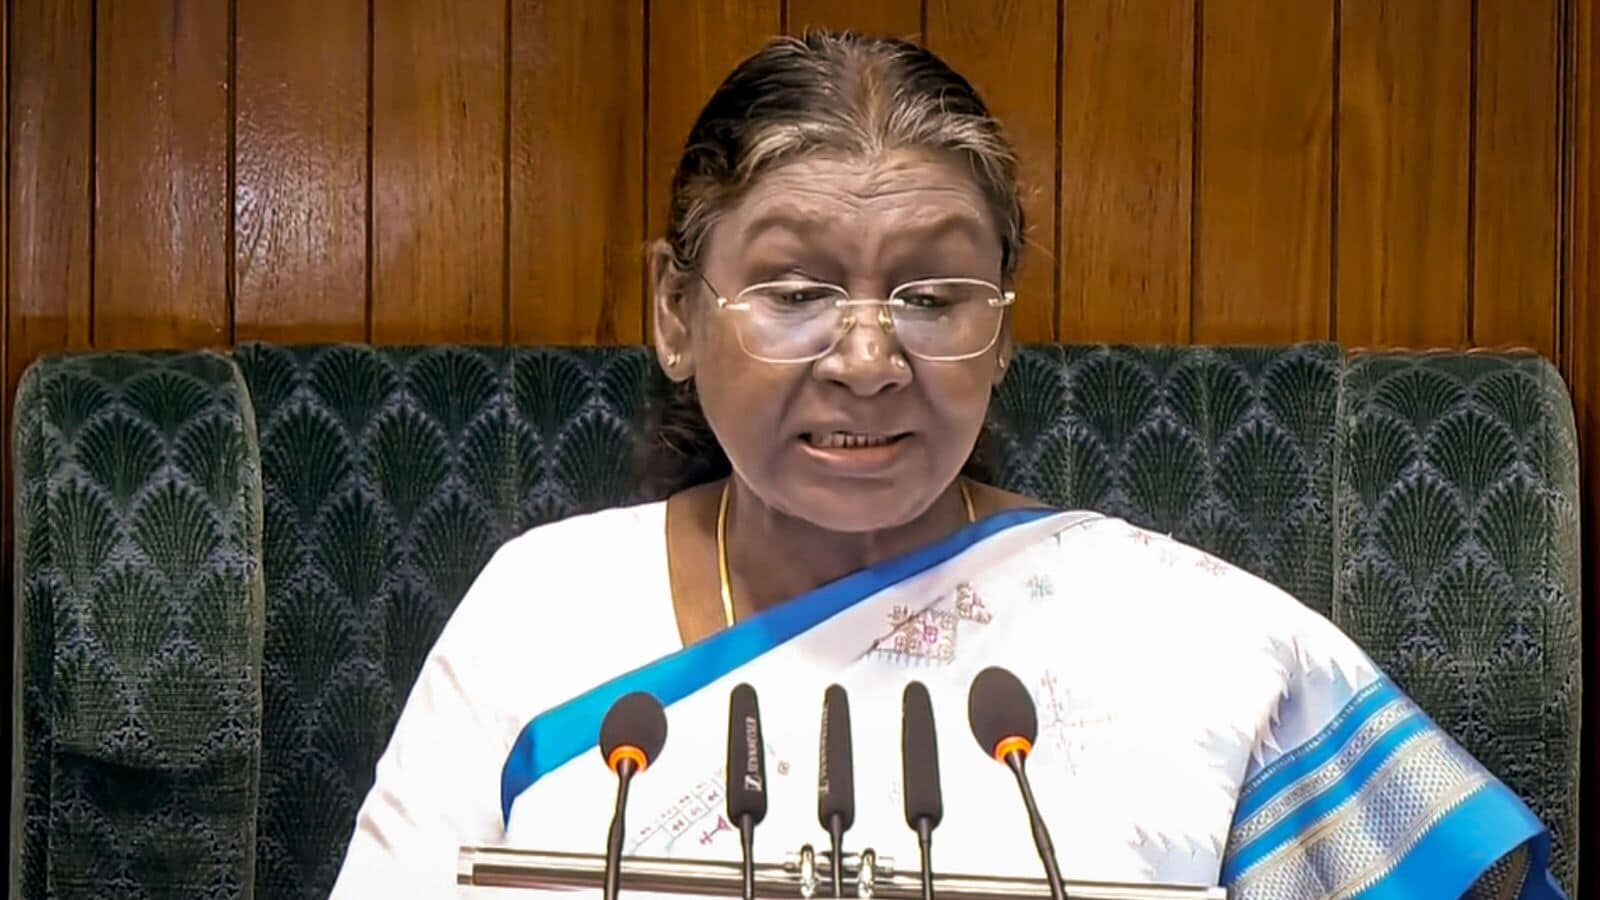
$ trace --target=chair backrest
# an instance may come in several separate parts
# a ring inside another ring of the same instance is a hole
[[[261,723],[262,602],[260,475],[249,396],[229,358],[211,353],[174,354],[105,354],[44,359],[27,371],[19,388],[14,432],[16,669],[13,696],[11,897],[214,895],[253,883]]]
[[[655,369],[645,349],[287,347],[256,344],[231,354],[54,356],[30,369],[18,403],[18,571],[22,652],[20,855],[21,894],[34,897],[75,870],[146,886],[181,876],[245,896],[324,894],[336,873],[355,813],[423,657],[478,569],[500,542],[539,523],[638,498],[633,466]],[[1281,585],[1349,631],[1446,728],[1520,792],[1554,829],[1556,870],[1571,889],[1576,869],[1578,606],[1575,442],[1570,403],[1552,368],[1533,355],[1351,354],[1316,344],[1277,348],[1140,348],[1047,345],[1022,348],[997,395],[982,457],[995,482],[1061,505],[1100,509],[1204,547]],[[108,588],[114,569],[91,563],[107,539],[167,578],[187,578],[194,600],[151,601],[153,588]],[[235,712],[259,690],[261,715],[223,717],[245,756],[182,756],[181,747],[235,745],[201,739],[214,719],[175,716],[196,692]],[[167,689],[157,662],[193,644],[203,660],[222,643],[257,655],[208,668],[246,681],[204,675]],[[153,801],[130,811],[121,788],[151,771],[205,842],[183,841]],[[138,531],[166,493],[186,498],[168,518],[212,522],[220,545],[190,525],[162,545]],[[120,720],[84,703],[94,695],[123,697]],[[168,757],[132,754],[134,733],[173,750]],[[207,806],[184,791],[226,793],[238,806]],[[103,623],[130,620],[161,624],[108,633]],[[247,557],[243,581],[213,575]]]
[[[1572,892],[1576,887],[1580,646],[1580,609],[1576,434],[1570,399],[1554,367],[1533,354],[1381,352],[1343,355],[1331,344],[1268,348],[1027,347],[1014,363],[994,405],[999,483],[1059,504],[1108,512],[1198,545],[1283,587],[1349,633],[1428,713],[1523,797],[1552,829],[1554,870]]]

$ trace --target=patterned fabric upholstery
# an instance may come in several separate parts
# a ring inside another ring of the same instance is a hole
[[[639,350],[378,349],[355,346],[289,348],[250,344],[235,353],[257,406],[263,468],[267,635],[262,664],[265,721],[257,882],[261,897],[322,896],[332,887],[359,804],[424,656],[478,571],[498,545],[531,525],[629,500],[631,451],[648,358]]]
[[[20,388],[15,431],[19,687],[14,703],[12,895],[30,897],[250,896],[255,882],[257,785],[260,754],[260,652],[263,635],[259,468],[252,411],[242,380],[227,358],[213,353],[131,354],[49,358],[30,368]]]
[[[987,452],[993,483],[1064,507],[1098,510],[1165,533],[1213,553],[1276,583],[1325,615],[1332,607],[1332,470],[1341,356],[1333,344],[1268,349],[1160,348],[1042,346],[1020,349],[993,404]]]
[[[1570,399],[1557,372],[1537,356],[1379,354],[1355,358],[1346,372],[1335,524],[1339,563],[1332,619],[1366,649],[1431,716],[1520,795],[1553,828],[1553,869],[1575,898],[1580,656],[1577,475],[1577,451]]]
[[[190,861],[160,855],[126,820],[151,810],[137,798],[85,791],[86,777],[60,762],[84,690],[105,693],[71,661],[95,615],[61,618],[94,595],[67,583],[61,554],[92,555],[96,531],[71,524],[76,485],[97,479],[144,498],[163,484],[138,448],[85,467],[72,461],[100,454],[85,421],[121,409],[127,419],[187,435],[212,409],[125,401],[145,372],[227,365],[215,356],[54,358],[31,370],[18,405],[19,563],[25,688],[23,897],[81,893],[116,893],[142,877],[200,882],[223,870],[237,875],[216,891],[150,888],[143,892],[275,897],[324,896],[336,873],[355,812],[422,658],[485,558],[506,538],[542,522],[634,499],[642,406],[656,376],[645,349],[393,349],[246,345],[232,356],[241,376],[217,377],[211,396],[237,398],[241,377],[253,403],[233,405],[245,460],[229,473],[266,513],[252,575],[265,572],[265,609],[238,629],[190,639],[211,622],[174,602],[168,641],[154,649],[132,628],[117,659],[146,671],[123,689],[149,691],[166,649],[229,635],[254,658],[264,712],[237,729],[260,746],[259,808],[252,760],[172,780],[157,819],[168,847],[182,822],[218,809],[200,785],[214,771],[236,779],[229,797],[259,814],[190,847]],[[1060,504],[1100,509],[1202,546],[1283,586],[1350,632],[1445,726],[1525,796],[1556,830],[1556,871],[1572,888],[1576,862],[1577,697],[1576,470],[1570,404],[1550,366],[1531,356],[1390,354],[1344,357],[1334,345],[1239,349],[1048,346],[1022,348],[996,398],[981,461],[996,483]],[[210,584],[222,558],[182,551],[192,585]],[[73,849],[77,834],[127,849],[122,856]],[[135,505],[107,507],[104,518],[132,534]],[[160,445],[186,479],[180,440]],[[186,688],[226,698],[224,686],[197,680]],[[254,844],[254,858],[227,855],[239,841]]]
[[[1020,351],[993,406],[990,452],[995,483],[1065,506],[1096,509],[1172,534],[1272,581],[1329,617],[1360,644],[1430,715],[1523,797],[1553,830],[1553,870],[1575,897],[1580,649],[1576,430],[1570,400],[1554,368],[1535,355],[1392,352],[1343,356],[1330,344],[1270,349],[1033,347]]]

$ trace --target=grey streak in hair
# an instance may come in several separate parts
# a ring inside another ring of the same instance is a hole
[[[799,37],[777,38],[739,65],[713,94],[692,129],[674,177],[667,237],[677,268],[686,273],[696,268],[711,226],[761,174],[789,160],[815,154],[869,157],[905,147],[952,152],[966,159],[1000,226],[1005,278],[1013,277],[1020,258],[1025,229],[1014,150],[972,85],[931,52],[907,41],[867,37],[848,32],[811,31]]]

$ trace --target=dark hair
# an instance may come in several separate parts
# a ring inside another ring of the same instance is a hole
[[[964,157],[1001,227],[1003,277],[1011,281],[1020,259],[1025,226],[1013,149],[973,86],[931,51],[904,40],[869,37],[850,32],[809,31],[802,36],[776,38],[736,67],[712,95],[690,132],[672,182],[670,214],[665,238],[679,276],[698,271],[707,233],[759,175],[789,160],[815,153],[869,155],[911,146],[951,152]],[[658,372],[650,406],[655,446],[649,447],[643,489],[648,497],[662,497],[690,486],[727,475],[731,466],[702,414],[693,382],[671,383]]]

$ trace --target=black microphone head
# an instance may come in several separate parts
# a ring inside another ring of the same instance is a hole
[[[1037,736],[1037,715],[1032,698],[1026,687],[1007,669],[989,666],[976,676],[969,691],[969,720],[973,734],[986,754],[1002,761],[1011,751],[1020,751],[1025,758]]]
[[[919,821],[925,820],[930,828],[937,827],[942,818],[942,794],[939,776],[937,744],[931,700],[928,690],[921,682],[913,681],[906,686],[903,696],[902,746],[905,815],[907,823],[913,829],[918,828]]]
[[[854,805],[852,746],[847,694],[841,686],[833,684],[825,692],[820,741],[818,804],[819,819],[824,829],[829,829],[835,816],[839,816],[842,829],[847,830],[853,825]]]
[[[726,779],[726,805],[729,821],[737,826],[743,816],[750,816],[753,824],[760,824],[768,810],[764,759],[764,748],[756,692],[750,685],[741,683],[730,694]]]
[[[667,724],[663,706],[651,695],[644,692],[632,692],[618,699],[608,711],[601,725],[599,748],[609,767],[615,770],[623,759],[634,759],[638,771],[642,771],[658,758],[666,740]]]

